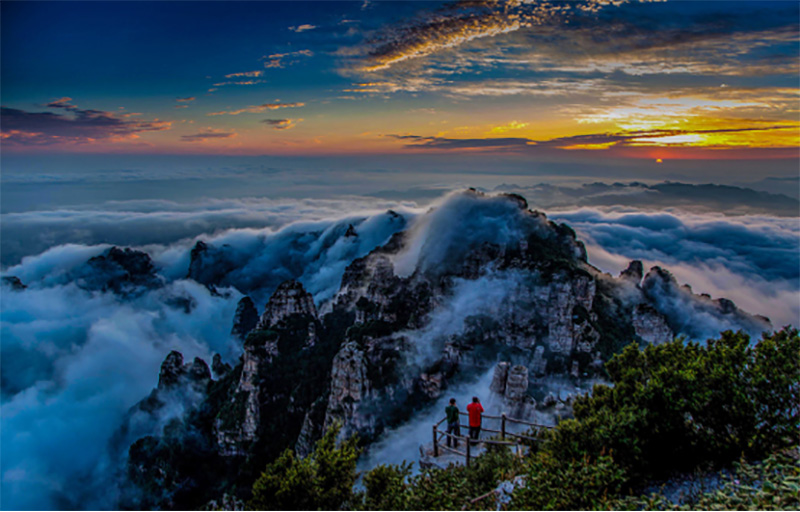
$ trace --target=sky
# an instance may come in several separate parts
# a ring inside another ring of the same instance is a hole
[[[2,2],[2,148],[5,155],[79,154],[112,155],[338,156],[367,158],[395,155],[448,155],[463,162],[473,157],[564,162],[593,162],[599,159],[644,160],[657,164],[680,160],[707,161],[693,169],[722,168],[730,161],[770,161],[782,176],[796,174],[799,140],[798,2],[585,0],[557,2],[511,0],[476,2]],[[655,165],[642,173],[660,173]]]

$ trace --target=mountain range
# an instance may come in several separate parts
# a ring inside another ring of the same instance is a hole
[[[393,211],[365,218],[344,220],[317,232],[289,229],[280,242],[283,251],[269,253],[258,248],[198,241],[191,250],[183,279],[205,286],[214,297],[240,297],[228,330],[239,345],[238,358],[215,353],[209,363],[197,357],[187,362],[179,351],[170,351],[162,363],[156,389],[130,409],[108,446],[119,487],[119,507],[196,509],[227,494],[245,497],[258,473],[283,450],[291,447],[302,457],[332,424],[342,424],[341,436],[357,435],[368,448],[394,428],[412,423],[459,388],[485,397],[489,408],[521,418],[551,424],[570,415],[571,398],[604,377],[604,363],[628,344],[660,344],[679,336],[700,339],[730,329],[756,334],[772,328],[769,319],[744,312],[729,300],[695,294],[662,267],[645,268],[635,260],[617,277],[602,272],[588,262],[585,247],[568,225],[553,222],[542,212],[531,210],[525,198],[509,193],[490,195],[471,189],[452,194],[412,221]],[[86,290],[130,300],[148,293],[161,293],[165,304],[190,316],[198,312],[195,298],[174,293],[148,253],[136,249],[111,247],[57,277]],[[4,278],[10,290],[25,290],[26,283],[14,276]],[[477,383],[492,381],[487,390]]]

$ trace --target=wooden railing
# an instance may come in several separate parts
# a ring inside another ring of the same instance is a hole
[[[500,434],[500,440],[491,440],[471,439],[467,436],[458,436],[438,429],[447,418],[442,419],[433,425],[433,456],[438,458],[440,449],[460,455],[465,457],[465,464],[469,467],[471,456],[471,445],[481,443],[485,445],[495,445],[512,446],[519,445],[521,440],[532,441],[540,441],[539,438],[511,432],[506,429],[507,424],[519,424],[538,429],[552,429],[553,427],[507,417],[504,413],[499,416],[483,414],[481,419],[500,420],[500,430],[482,427],[480,432],[488,432]],[[456,442],[452,443],[457,447],[459,441],[463,441],[465,446],[465,452],[439,442],[444,437]],[[468,429],[469,425],[459,423],[459,427]],[[469,416],[464,412],[459,412],[459,416]],[[513,440],[506,440],[508,438]]]

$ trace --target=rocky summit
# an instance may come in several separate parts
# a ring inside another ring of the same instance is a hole
[[[517,195],[488,196],[472,190],[452,195],[363,256],[353,258],[345,270],[337,293],[317,303],[302,281],[289,279],[274,287],[261,312],[248,296],[240,301],[231,325],[232,336],[243,341],[239,361],[226,361],[214,354],[214,378],[203,361],[184,364],[181,354],[167,354],[153,395],[135,408],[126,427],[130,440],[134,419],[146,413],[155,418],[171,404],[183,404],[157,434],[135,440],[130,449],[128,475],[133,489],[160,489],[149,502],[135,506],[195,508],[230,493],[245,499],[257,474],[286,447],[293,448],[302,457],[330,424],[341,423],[343,436],[358,435],[364,445],[376,440],[386,429],[404,423],[456,385],[488,375],[493,406],[513,417],[547,419],[546,412],[558,409],[560,416],[569,415],[569,391],[604,377],[603,363],[628,344],[660,344],[681,334],[696,338],[727,328],[759,332],[770,328],[769,320],[740,311],[732,302],[693,294],[666,270],[655,266],[645,274],[642,262],[634,261],[617,278],[599,271],[587,261],[586,250],[569,226],[552,222]],[[198,243],[192,251],[188,277],[204,283],[224,283],[240,263],[224,249]],[[336,234],[346,244],[361,237],[351,223]]]

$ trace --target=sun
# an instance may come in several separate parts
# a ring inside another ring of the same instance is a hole
[[[658,158],[654,161],[659,164],[663,163],[663,160],[660,158]]]

